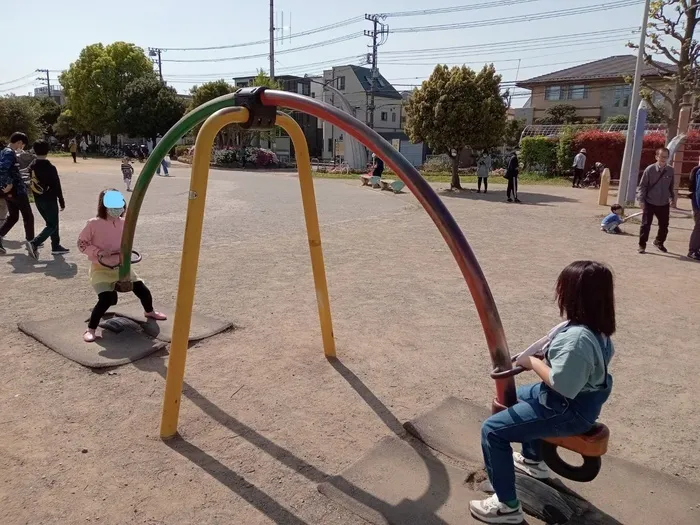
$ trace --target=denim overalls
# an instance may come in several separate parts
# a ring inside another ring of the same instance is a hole
[[[573,399],[568,399],[555,391],[543,382],[521,386],[517,390],[518,403],[488,418],[482,426],[482,449],[487,473],[495,492],[501,502],[517,500],[511,442],[522,442],[522,453],[528,460],[541,461],[541,439],[551,437],[563,437],[581,434],[591,429],[600,414],[602,407],[611,393],[613,381],[608,372],[608,363],[612,356],[612,347],[609,339],[596,334],[596,338],[602,350],[605,370],[605,382],[601,389],[590,392],[581,392]]]

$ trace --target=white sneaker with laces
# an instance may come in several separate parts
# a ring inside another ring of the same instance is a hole
[[[496,494],[484,500],[472,500],[470,503],[470,509],[472,516],[481,521],[486,523],[503,524],[521,524],[524,520],[524,516],[520,502],[517,508],[512,508],[505,504],[500,502]]]
[[[539,462],[526,459],[521,453],[515,452],[513,454],[513,459],[515,468],[525,474],[536,479],[550,479],[550,471],[545,462],[543,461]]]

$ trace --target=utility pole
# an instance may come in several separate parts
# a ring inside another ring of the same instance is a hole
[[[274,0],[270,0],[270,12],[269,17],[270,21],[269,26],[270,40],[269,69],[270,69],[269,74],[270,80],[273,81],[275,77],[275,70],[274,45],[275,37],[274,14]]]
[[[375,98],[376,87],[379,73],[378,74],[377,61],[378,47],[387,41],[389,30],[389,26],[379,21],[380,18],[385,18],[384,16],[375,14],[371,15],[365,14],[365,19],[373,23],[373,31],[364,31],[365,36],[372,37],[371,68],[371,87],[369,99],[368,110],[369,117],[368,124],[370,128],[374,128]]]
[[[641,84],[641,73],[644,65],[643,63],[646,34],[650,8],[650,0],[646,0],[642,19],[640,39],[634,77],[628,122],[628,127],[618,190],[617,203],[623,206],[626,204],[626,198],[629,181],[629,174],[633,153],[633,145],[636,129],[637,112],[640,104],[641,96],[640,92]]]
[[[49,71],[48,69],[37,69],[36,72],[39,73],[43,73],[47,76],[45,76],[46,86],[47,84],[48,97],[51,98],[51,89]],[[37,79],[39,80],[43,80],[45,79],[41,77]]]
[[[160,81],[163,83],[162,64],[161,54],[163,50],[160,48],[150,48],[149,46],[148,51],[149,57],[155,57],[153,60],[157,62]]]

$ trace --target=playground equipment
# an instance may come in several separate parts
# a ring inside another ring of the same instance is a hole
[[[307,145],[300,127],[290,116],[277,111],[277,106],[308,113],[332,123],[381,156],[418,199],[434,221],[454,255],[473,297],[484,329],[496,380],[496,397],[493,403],[493,411],[501,410],[516,403],[514,376],[523,369],[513,369],[502,324],[492,295],[483,273],[460,228],[433,189],[401,154],[375,132],[351,116],[321,102],[297,94],[256,88],[244,88],[233,94],[217,98],[189,113],[167,133],[148,160],[137,181],[128,210],[121,249],[123,255],[131,253],[139,211],[158,162],[184,133],[206,118],[196,140],[191,179],[177,303],[161,425],[161,437],[170,438],[176,433],[198,262],[210,159],[208,153],[215,137],[222,127],[236,122],[249,129],[268,129],[278,124],[291,136],[297,155],[297,161],[325,355],[335,356],[335,347],[314,191]],[[600,458],[607,450],[608,430],[601,424],[585,435],[553,440],[549,456],[556,472],[583,480],[593,479],[600,467]],[[557,445],[579,453],[584,457],[584,465],[578,468],[565,464],[556,453]],[[128,262],[120,266],[120,280],[128,281],[130,266]]]
[[[400,153],[374,131],[344,112],[314,99],[293,93],[257,88],[245,88],[206,103],[183,117],[163,138],[147,161],[136,183],[128,209],[121,248],[124,262],[119,269],[119,280],[128,281],[131,261],[128,255],[132,250],[140,208],[159,162],[186,132],[204,122],[197,136],[191,177],[177,299],[160,428],[161,439],[176,435],[192,312],[210,160],[208,153],[219,129],[235,122],[248,129],[268,129],[278,124],[290,135],[296,152],[302,202],[306,225],[324,352],[331,359],[336,353],[310,161],[306,142],[301,128],[291,117],[276,108],[281,107],[310,114],[337,126],[380,156],[414,195],[431,217],[450,249],[464,277],[482,324],[492,363],[496,394],[490,411],[503,410],[517,402],[514,377],[523,370],[513,367],[500,317],[485,277],[459,226],[432,188]],[[338,500],[373,523],[398,523],[447,523],[429,519],[445,509],[446,500],[452,496],[454,516],[463,516],[448,523],[465,523],[466,502],[479,492],[465,482],[466,472],[444,465],[436,458],[401,439],[388,438],[344,474],[319,485],[319,490],[330,497],[341,492]],[[406,429],[430,447],[456,458],[476,457],[481,471],[481,452],[478,443],[480,422],[489,412],[452,397],[434,410],[406,424]],[[607,450],[609,431],[601,423],[584,435],[548,440],[547,459],[553,470],[563,476],[582,481],[593,480],[600,469],[601,457]],[[535,515],[544,516],[560,503],[566,507],[565,516],[583,516],[581,523],[617,523],[565,487],[549,485],[520,475],[519,492],[525,484],[530,494],[522,496],[525,508]],[[403,485],[420,476],[429,478],[429,489],[413,501],[401,492]],[[585,460],[581,467],[572,466],[558,456],[557,446],[581,454]],[[619,473],[610,483],[622,484],[634,476],[634,470],[618,462],[612,471]],[[683,505],[686,513],[695,489],[685,487],[673,505]],[[639,476],[639,483],[647,483],[642,490],[658,480]],[[364,508],[371,507],[369,514],[348,501],[348,497]],[[684,515],[674,523],[692,523]],[[587,521],[592,515],[603,516],[601,520]],[[675,490],[672,482],[664,478],[663,483]],[[374,469],[371,475],[362,477],[368,470]],[[460,496],[456,505],[452,493]],[[648,513],[655,520],[654,507]]]

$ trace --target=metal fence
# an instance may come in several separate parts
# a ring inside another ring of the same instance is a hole
[[[536,137],[540,136],[556,138],[560,136],[565,130],[572,129],[578,131],[598,130],[604,132],[619,132],[623,133],[627,132],[628,124],[569,124],[567,125],[530,125],[526,126],[521,135],[521,140],[526,137]],[[666,132],[666,124],[647,124],[646,126],[646,133],[659,132]]]

